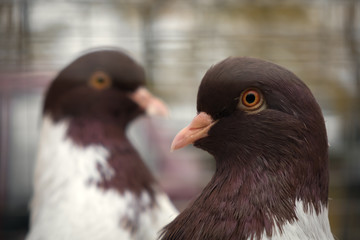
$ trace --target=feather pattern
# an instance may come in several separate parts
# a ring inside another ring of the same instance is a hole
[[[152,202],[149,192],[143,191],[138,195],[129,190],[120,192],[116,188],[106,189],[99,188],[97,184],[101,182],[103,177],[109,181],[117,174],[107,162],[110,152],[103,146],[94,144],[83,148],[72,141],[67,135],[68,121],[62,121],[55,123],[49,116],[45,116],[43,122],[40,147],[36,164],[34,189],[35,193],[31,205],[32,216],[31,221],[31,231],[27,238],[28,240],[51,239],[132,239],[156,239],[159,230],[176,216],[177,212],[166,195],[157,191]],[[99,166],[105,174],[99,174]]]

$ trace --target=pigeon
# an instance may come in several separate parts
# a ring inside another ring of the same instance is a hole
[[[83,240],[143,240],[158,239],[159,231],[177,215],[177,210],[163,191],[126,136],[126,128],[133,119],[145,113],[163,115],[167,114],[167,109],[162,101],[154,96],[144,87],[145,81],[144,69],[129,56],[116,48],[97,48],[85,53],[63,69],[56,77],[48,89],[45,98],[39,148],[35,166],[34,181],[34,190],[31,206],[30,230],[26,240],[63,240],[70,239]]]
[[[294,74],[288,70],[271,62],[249,57],[230,57],[211,67],[204,76],[200,84],[197,97],[197,114],[190,124],[177,134],[171,146],[172,151],[191,144],[212,154],[216,162],[216,170],[211,180],[195,200],[169,224],[164,228],[161,236],[161,240],[195,240],[199,239],[216,240],[263,240],[267,239],[278,240],[302,240],[306,239],[317,240],[334,239],[330,228],[328,216],[328,185],[329,181],[328,162],[328,145],[324,119],[319,106],[308,87]]]

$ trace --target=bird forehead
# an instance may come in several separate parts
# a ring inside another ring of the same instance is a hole
[[[214,85],[213,87],[209,87],[205,86],[199,89],[197,103],[197,108],[198,112],[203,111],[208,113],[214,117],[214,115],[220,114],[220,113],[236,106],[242,89],[236,87],[228,88],[223,85],[218,86]]]
[[[70,87],[88,81],[91,76],[96,72],[102,72],[109,76],[114,82],[114,86],[128,90],[134,90],[141,85],[145,85],[145,73],[143,68],[130,57],[120,51],[108,50],[102,50],[100,51],[96,51],[85,54],[76,59],[61,71],[56,80],[63,82],[71,82],[74,84],[65,84]]]
[[[311,94],[308,88],[296,75],[282,67],[271,63],[255,59],[243,59],[228,59],[209,69],[205,75],[199,87],[197,103],[198,112],[205,111],[213,116],[222,112],[227,111],[231,112],[235,108],[241,94],[245,89],[252,88],[258,89],[262,94],[267,104],[268,108],[276,109],[281,111],[292,112],[291,108],[302,109],[302,100],[307,101],[307,104],[311,104],[312,99]]]
[[[230,112],[236,108],[242,92],[247,89],[252,88],[257,89],[261,92],[267,89],[266,83],[261,76],[258,76],[244,72],[242,73],[223,72],[221,75],[217,75],[213,76],[209,75],[205,75],[200,85],[198,93],[197,106],[199,112],[204,111],[212,115],[222,114],[224,112]]]

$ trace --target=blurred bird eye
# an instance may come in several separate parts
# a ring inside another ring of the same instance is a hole
[[[92,74],[89,80],[89,85],[93,88],[99,90],[101,90],[109,88],[111,86],[112,82],[111,78],[105,73],[101,71],[97,71]]]
[[[247,90],[243,91],[240,97],[240,100],[238,105],[240,109],[250,111],[254,111],[260,109],[264,104],[264,100],[262,95],[258,90],[254,89],[245,89]]]

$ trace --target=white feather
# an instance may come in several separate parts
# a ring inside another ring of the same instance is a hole
[[[31,225],[27,240],[77,240],[88,239],[125,240],[129,239],[136,240],[156,239],[160,230],[176,216],[177,212],[166,195],[161,193],[156,194],[157,205],[151,208],[150,196],[144,191],[140,198],[128,191],[122,194],[113,189],[105,190],[97,187],[94,183],[101,179],[97,166],[100,164],[105,171],[109,180],[114,174],[114,170],[108,165],[106,160],[109,153],[103,146],[92,145],[85,148],[77,145],[70,139],[65,136],[69,124],[65,121],[54,123],[49,116],[44,116],[40,144],[35,168],[34,185],[34,194],[31,205]],[[130,222],[138,223],[138,229],[133,233],[121,222],[125,215]]]
[[[325,240],[333,240],[334,238],[331,232],[328,216],[328,210],[326,206],[322,206],[321,210],[319,214],[317,214],[313,206],[309,205],[307,210],[304,209],[304,205],[302,201],[298,200],[296,203],[296,214],[298,219],[292,223],[288,222],[282,227],[282,231],[277,227],[275,227],[275,231],[271,237],[267,237],[265,233],[263,235],[262,240]]]

